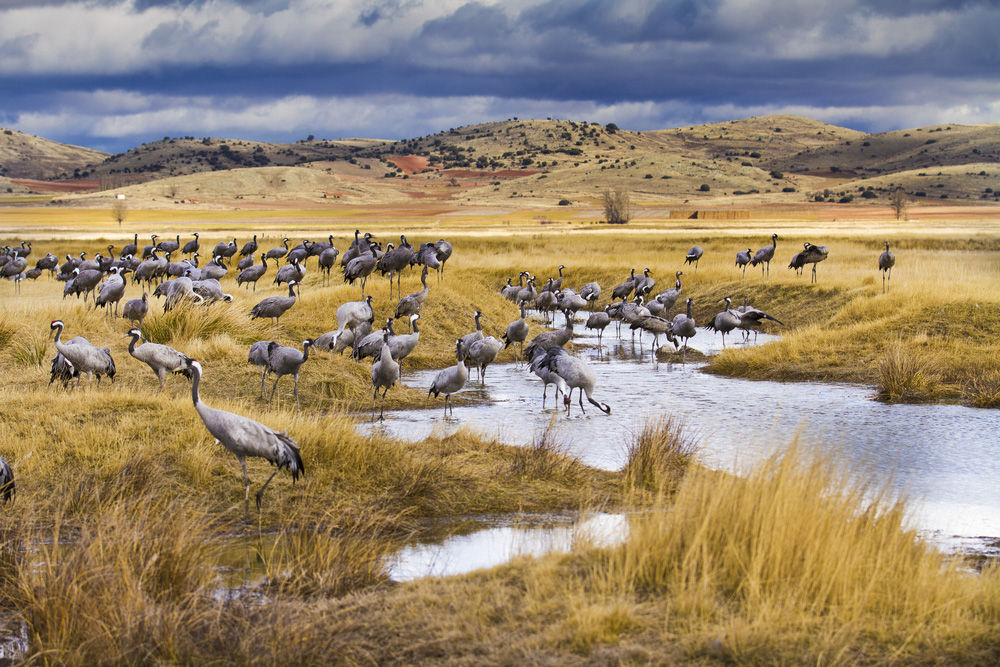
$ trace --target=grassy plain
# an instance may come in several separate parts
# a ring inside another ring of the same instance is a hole
[[[594,470],[565,457],[543,435],[535,448],[509,448],[465,431],[412,444],[354,431],[370,404],[369,365],[320,354],[303,367],[298,412],[286,377],[272,406],[258,401],[259,373],[245,361],[251,341],[272,338],[290,346],[335,327],[335,307],[361,296],[358,286],[323,286],[312,263],[301,298],[276,329],[247,317],[254,302],[282,291],[271,285],[273,266],[254,296],[223,279],[235,302],[163,313],[155,301],[147,321],[149,335],[204,362],[203,401],[287,430],[302,446],[307,475],[293,487],[284,474],[270,485],[257,526],[242,525],[243,486],[235,459],[209,437],[191,406],[188,381],[173,376],[162,393],[149,369],[128,357],[124,322],[112,323],[74,299],[62,300],[61,285],[44,276],[15,295],[12,284],[0,283],[0,443],[19,480],[16,503],[0,508],[0,607],[27,622],[31,659],[41,662],[317,662],[562,662],[772,661],[787,662],[995,662],[1000,656],[1000,575],[994,566],[974,576],[921,543],[903,524],[901,507],[882,501],[879,488],[856,488],[834,461],[816,461],[794,447],[741,480],[691,466],[683,424],[655,423],[633,444],[630,463],[618,473]],[[800,213],[763,211],[747,222],[658,221],[652,208],[625,229],[593,224],[581,211],[484,211],[464,217],[415,209],[209,213],[140,212],[119,231],[104,211],[0,210],[7,241],[33,238],[35,254],[93,252],[139,235],[202,232],[202,247],[257,232],[263,249],[289,238],[324,238],[330,232],[342,251],[357,225],[388,242],[404,231],[413,242],[447,237],[456,248],[440,285],[432,275],[419,348],[403,366],[433,369],[454,363],[453,340],[473,328],[472,311],[483,310],[486,333],[499,336],[517,311],[495,291],[524,268],[544,279],[564,263],[567,286],[598,280],[608,294],[630,269],[650,267],[661,288],[669,285],[689,246],[700,243],[706,254],[697,271],[685,268],[684,293],[693,297],[698,324],[707,323],[724,295],[751,302],[787,323],[781,340],[766,347],[727,351],[712,360],[708,370],[750,377],[860,381],[878,385],[889,400],[951,400],[995,406],[1000,314],[997,211],[900,223],[862,211],[855,221],[836,220],[819,207]],[[609,550],[582,541],[571,554],[516,562],[487,573],[400,585],[387,581],[382,556],[444,520],[458,526],[479,515],[598,508],[643,509],[631,521],[629,542]],[[119,367],[115,384],[67,391],[48,385],[49,321],[64,319],[67,339],[78,334],[112,350]],[[263,582],[226,594],[232,573],[218,569],[235,535],[264,574]],[[744,279],[732,265],[736,250],[764,246],[772,230],[781,235],[770,281],[751,268]],[[815,286],[783,267],[805,240],[831,247]],[[883,240],[891,240],[898,262],[886,295],[875,267]],[[421,392],[397,387],[389,392],[386,410],[423,405],[440,407]],[[378,323],[394,307],[384,278],[369,281]],[[250,474],[258,484],[269,470],[251,461]],[[404,295],[419,288],[413,272],[404,277]]]

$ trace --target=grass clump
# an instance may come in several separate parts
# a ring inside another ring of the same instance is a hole
[[[879,363],[877,375],[877,399],[889,402],[919,402],[933,400],[940,376],[936,361],[931,356],[897,341],[890,345],[885,355]]]
[[[994,370],[986,370],[979,374],[972,375],[967,381],[964,388],[965,400],[972,406],[984,408],[1000,408],[1000,371]]]
[[[697,450],[695,442],[684,430],[680,420],[671,416],[647,422],[627,447],[626,455],[627,459],[623,470],[626,484],[633,488],[662,493],[672,490],[684,474],[691,462]]]

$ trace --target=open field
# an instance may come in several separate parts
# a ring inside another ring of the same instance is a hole
[[[221,282],[235,302],[165,312],[155,299],[143,328],[148,336],[202,361],[202,400],[288,431],[301,446],[307,474],[294,485],[283,470],[270,485],[257,523],[244,527],[239,465],[207,432],[190,404],[190,381],[171,375],[161,393],[149,368],[128,356],[125,326],[69,297],[48,277],[0,286],[0,443],[18,478],[16,504],[0,506],[0,613],[26,620],[32,660],[59,662],[318,662],[544,662],[549,663],[713,661],[990,663],[1000,659],[1000,571],[993,565],[974,575],[917,540],[879,484],[859,489],[834,460],[816,460],[794,446],[744,479],[711,472],[690,463],[674,424],[653,424],[628,467],[609,473],[571,460],[544,439],[534,448],[511,448],[467,432],[410,444],[354,430],[371,406],[370,364],[317,352],[303,367],[299,385],[303,409],[296,411],[289,377],[281,380],[272,406],[259,401],[260,374],[246,359],[250,342],[272,338],[287,346],[336,328],[335,307],[361,295],[336,275],[325,288],[311,259],[300,299],[276,327],[247,316],[256,301],[276,293],[273,262],[254,295],[234,285],[235,266]],[[246,210],[133,210],[120,230],[104,209],[0,208],[1,245],[33,240],[33,255],[93,253],[131,241],[200,231],[203,249],[257,232],[260,249],[331,235],[342,252],[358,227],[383,241],[448,239],[456,249],[440,284],[432,273],[419,346],[404,368],[441,368],[454,363],[454,338],[473,330],[472,312],[480,309],[486,334],[499,336],[518,311],[496,293],[506,278],[528,269],[542,282],[564,263],[565,286],[600,281],[603,305],[631,269],[651,268],[659,292],[683,269],[683,294],[694,298],[697,323],[707,324],[725,296],[750,302],[786,323],[780,341],[755,349],[728,350],[710,361],[708,371],[754,378],[864,382],[879,387],[887,400],[944,400],[995,407],[1000,403],[1000,210],[994,207],[911,207],[909,221],[895,221],[886,209],[825,205],[752,208],[747,220],[667,220],[661,203],[638,202],[635,222],[622,228],[596,224],[595,204],[543,209],[466,209],[434,204]],[[582,541],[570,555],[531,559],[466,577],[393,584],[386,576],[382,556],[446,521],[460,525],[483,515],[590,509],[644,510],[630,521],[630,541],[604,549]],[[66,391],[49,382],[49,321],[62,318],[67,339],[80,334],[112,351],[119,371],[114,383]],[[232,535],[242,536],[266,577],[227,595],[217,565]],[[732,264],[737,250],[766,246],[773,231],[780,235],[769,281],[751,267],[743,278]],[[784,267],[806,240],[831,248],[815,285]],[[432,405],[427,419],[438,419],[441,400],[399,386],[389,391],[385,410]],[[383,277],[368,282],[379,325],[396,306]],[[885,239],[898,257],[889,292],[884,294],[876,263]],[[271,471],[258,459],[247,463],[255,489]],[[697,271],[681,262],[694,243],[706,249]],[[403,295],[420,289],[415,270],[403,276]]]

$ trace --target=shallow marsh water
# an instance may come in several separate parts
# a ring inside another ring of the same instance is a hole
[[[362,425],[360,429],[412,440],[469,428],[510,445],[530,444],[555,416],[557,437],[571,454],[588,465],[617,470],[624,464],[627,443],[649,418],[668,415],[677,416],[699,444],[698,460],[713,468],[741,472],[797,438],[801,443],[829,451],[834,461],[845,463],[872,482],[885,482],[911,503],[911,523],[942,550],[995,554],[1000,533],[1000,412],[953,405],[891,405],[872,401],[873,389],[858,385],[814,383],[785,383],[728,378],[700,372],[701,363],[651,363],[648,334],[633,346],[626,331],[620,341],[611,326],[599,350],[596,337],[578,335],[576,352],[593,364],[597,377],[594,398],[612,405],[612,415],[605,415],[585,401],[586,415],[574,395],[570,416],[555,404],[550,386],[545,410],[541,406],[542,383],[523,366],[505,362],[488,367],[486,385],[479,385],[474,373],[462,394],[475,401],[455,407],[454,416],[443,417],[442,399],[428,401],[429,409],[387,412],[384,422]],[[483,551],[496,551],[495,543],[511,537],[523,540],[507,550],[513,557],[522,547],[532,553],[537,538],[523,527],[487,528],[482,538],[462,537],[430,549],[433,555],[414,549],[413,558],[433,563],[427,573],[442,573],[438,563],[459,561],[449,550],[469,551],[477,538]],[[700,329],[690,347],[711,355],[721,347],[721,338]],[[402,383],[417,388],[429,387],[437,371],[403,372]],[[727,345],[743,345],[736,336],[727,338]],[[757,341],[761,344],[774,339],[762,334]],[[506,361],[511,350],[500,352]],[[468,562],[483,556],[466,556]]]

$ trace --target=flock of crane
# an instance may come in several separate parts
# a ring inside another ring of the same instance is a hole
[[[384,417],[385,394],[400,380],[400,362],[418,346],[420,312],[429,295],[428,272],[434,270],[440,281],[453,246],[444,240],[413,247],[404,236],[383,250],[372,234],[356,230],[352,244],[343,254],[329,240],[289,246],[289,240],[259,255],[256,235],[239,250],[236,240],[215,245],[210,262],[199,267],[199,234],[182,247],[179,236],[140,247],[137,235],[114,257],[114,246],[107,246],[108,256],[67,255],[63,264],[50,252],[27,269],[30,241],[0,251],[0,275],[14,281],[19,293],[21,280],[38,278],[45,270],[64,283],[63,297],[74,295],[105,309],[106,317],[119,317],[118,307],[124,296],[128,272],[134,283],[144,287],[143,295],[125,302],[120,313],[130,324],[128,354],[151,369],[162,388],[167,374],[181,374],[192,380],[192,403],[209,432],[239,459],[245,482],[245,512],[249,511],[250,480],[244,463],[247,457],[261,457],[278,467],[255,495],[258,508],[264,490],[281,467],[287,467],[295,480],[305,471],[298,445],[291,437],[244,416],[206,406],[200,399],[199,385],[203,370],[200,363],[169,346],[144,340],[141,327],[150,305],[148,290],[164,300],[164,312],[184,303],[199,304],[234,301],[218,281],[229,273],[228,262],[239,252],[237,285],[255,289],[273,259],[277,269],[273,283],[287,285],[289,295],[266,297],[251,309],[250,318],[270,318],[275,324],[295,304],[309,258],[315,256],[325,285],[339,262],[346,283],[360,283],[362,300],[343,303],[337,310],[337,329],[304,341],[301,350],[261,340],[250,346],[248,362],[261,369],[261,398],[272,401],[281,377],[292,374],[297,408],[299,372],[313,348],[339,353],[349,348],[354,359],[372,358],[372,420],[381,390],[380,419]],[[678,349],[697,333],[690,297],[684,311],[666,319],[682,293],[682,271],[676,271],[674,285],[655,294],[649,268],[637,275],[635,270],[611,291],[612,301],[602,310],[594,310],[603,290],[597,282],[585,283],[578,291],[563,286],[562,267],[538,290],[535,277],[522,270],[516,284],[509,277],[499,293],[519,306],[520,318],[510,323],[500,339],[484,335],[479,310],[474,315],[476,330],[455,340],[456,364],[438,372],[427,395],[444,396],[444,414],[453,411],[451,397],[468,383],[470,366],[474,366],[481,384],[500,351],[515,344],[531,371],[543,382],[543,408],[548,386],[553,383],[569,414],[573,389],[578,390],[580,410],[585,412],[583,398],[609,415],[612,407],[593,398],[597,375],[585,360],[568,352],[564,346],[571,341],[577,312],[587,307],[591,312],[584,326],[598,332],[598,346],[606,326],[615,321],[620,337],[622,324],[653,335],[651,349],[653,360],[662,335]],[[50,384],[58,380],[65,386],[87,374],[99,384],[103,375],[113,379],[117,370],[109,348],[95,345],[79,335],[63,343],[64,322],[55,319],[50,325],[57,353],[52,363]],[[739,328],[746,338],[763,320],[780,321],[746,302],[735,309],[727,296],[725,308],[704,328],[724,335]],[[372,296],[364,296],[366,281],[376,270],[389,279],[391,299],[394,280],[399,304],[382,329],[374,330]],[[770,244],[751,254],[749,249],[736,254],[736,267],[760,266],[766,279],[779,237],[773,233]],[[528,311],[532,310],[551,320],[558,309],[565,317],[564,327],[549,329],[529,340]],[[828,257],[828,248],[807,243],[788,265],[800,272],[806,263],[815,265]],[[421,266],[421,291],[401,297],[401,273],[410,266]],[[10,500],[15,490],[11,466],[0,456],[0,499]],[[885,290],[895,261],[887,243],[878,263]],[[695,245],[684,259],[696,269],[704,250]],[[410,332],[397,335],[392,324],[405,318]],[[268,374],[276,376],[268,399],[266,383]],[[169,258],[176,253],[189,256],[176,262]]]

